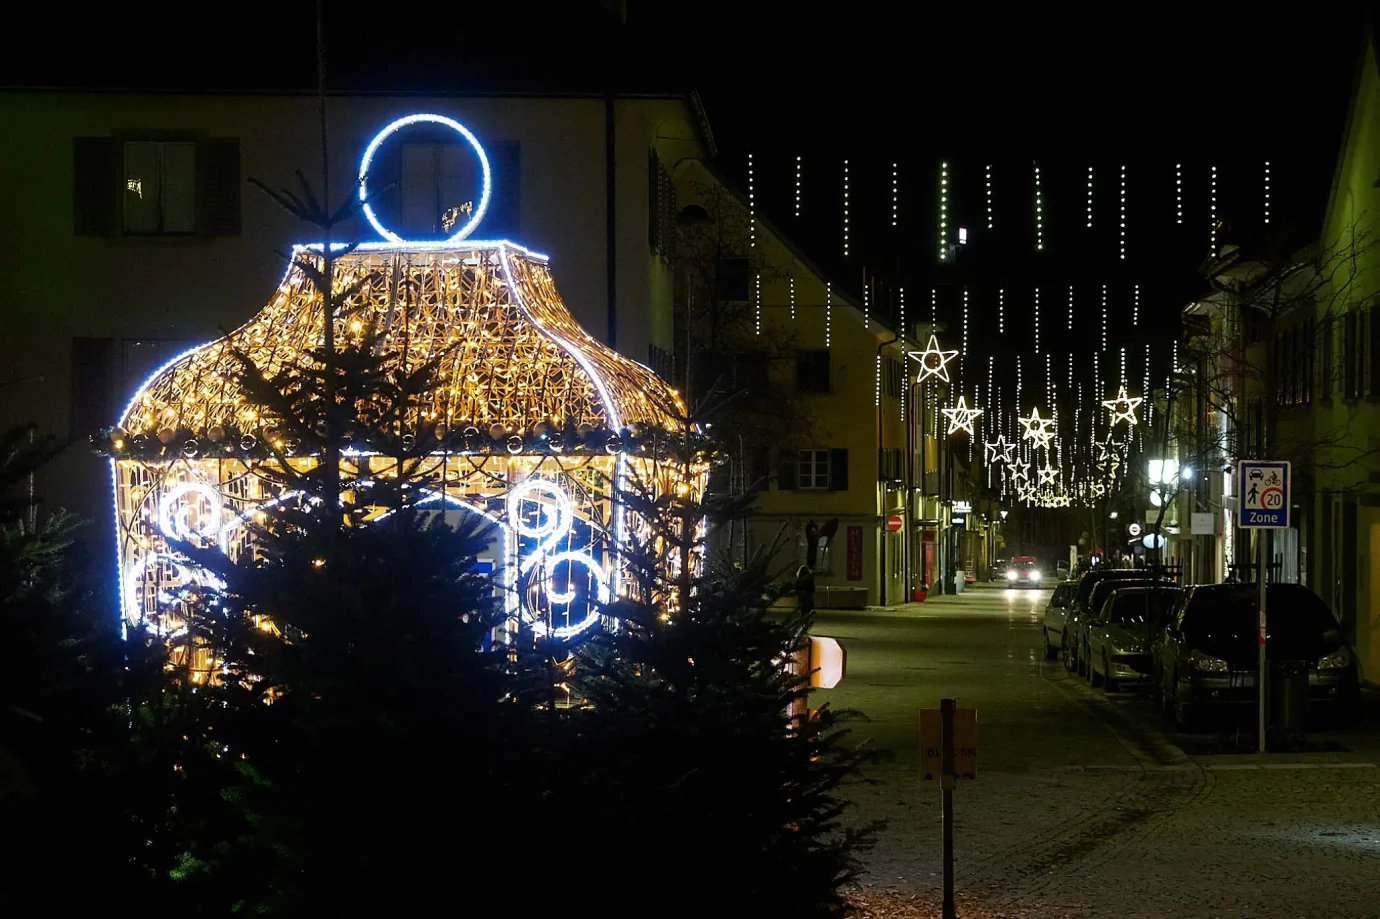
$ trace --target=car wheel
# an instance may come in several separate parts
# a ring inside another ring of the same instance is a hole
[[[1113,692],[1117,691],[1118,687],[1117,681],[1112,677],[1108,658],[1105,652],[1102,659],[1103,665],[1103,678],[1102,680],[1105,691],[1109,692]]]
[[[1089,684],[1093,687],[1098,687],[1103,685],[1105,677],[1098,674],[1094,665],[1092,657],[1089,649],[1085,647],[1085,658],[1087,662],[1087,668]]]
[[[1051,644],[1049,640],[1049,634],[1047,629],[1042,629],[1044,658],[1051,661],[1055,659],[1057,651]]]
[[[1168,720],[1172,717],[1172,710],[1170,704],[1169,697],[1166,691],[1162,672],[1156,670],[1154,678],[1154,689],[1156,702],[1161,715]]]
[[[1076,662],[1073,656],[1072,644],[1068,632],[1066,631],[1062,634],[1061,647],[1061,655],[1066,671],[1073,673],[1076,669]]]

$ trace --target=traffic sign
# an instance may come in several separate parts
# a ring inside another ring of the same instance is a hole
[[[1290,526],[1291,490],[1291,464],[1286,461],[1241,460],[1237,465],[1238,515],[1238,526],[1242,528],[1263,528],[1282,529]]]
[[[901,515],[897,514],[892,514],[887,517],[886,526],[887,530],[893,532],[900,531],[903,527],[903,519]]]
[[[977,770],[976,713],[975,709],[955,709],[953,725],[953,777],[961,779],[975,779]],[[922,709],[920,713],[921,769],[922,780],[933,780],[942,777],[942,714],[940,709]]]
[[[1135,537],[1140,535],[1142,531],[1141,525],[1137,522],[1132,522],[1127,525],[1127,532],[1130,537]]]

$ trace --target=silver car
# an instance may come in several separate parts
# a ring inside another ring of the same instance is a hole
[[[1054,660],[1057,656],[1062,644],[1068,610],[1076,594],[1078,583],[1073,580],[1066,580],[1056,586],[1044,611],[1043,624],[1043,647],[1046,660]]]
[[[1182,590],[1175,586],[1146,586],[1129,584],[1114,589],[1102,604],[1101,608],[1088,624],[1087,662],[1090,682],[1095,686],[1101,684],[1109,691],[1114,691],[1120,681],[1144,679],[1151,674],[1151,657],[1149,645],[1182,595]]]

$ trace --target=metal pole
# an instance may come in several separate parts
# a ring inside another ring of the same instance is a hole
[[[1266,670],[1266,650],[1267,622],[1266,613],[1267,581],[1266,552],[1267,530],[1256,529],[1257,551],[1257,569],[1259,594],[1258,605],[1259,609],[1258,620],[1258,751],[1262,753],[1266,752],[1266,709],[1267,705]]]
[[[953,761],[955,700],[951,698],[941,699],[941,772],[942,800],[942,856],[943,890],[942,919],[957,919],[954,890],[953,857],[953,835],[954,819],[953,794],[956,780]]]

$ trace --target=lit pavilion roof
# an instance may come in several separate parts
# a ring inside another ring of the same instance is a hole
[[[509,242],[367,243],[335,259],[336,289],[347,290],[363,277],[363,284],[336,310],[337,345],[359,339],[372,325],[381,333],[380,346],[397,369],[408,370],[440,357],[435,384],[417,399],[422,417],[408,417],[406,427],[474,425],[482,430],[499,423],[518,435],[542,422],[617,431],[635,423],[674,430],[685,409],[678,395],[652,371],[592,338],[574,320],[556,290],[546,258]],[[245,351],[267,376],[293,371],[308,351],[324,346],[322,299],[305,273],[294,263],[266,307],[231,335],[184,354],[161,369],[137,392],[119,421],[130,436],[202,437],[218,428],[251,432],[275,420],[258,415],[241,391],[233,349]],[[297,248],[294,259],[320,262],[319,248]]]

